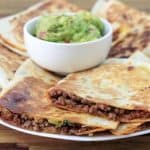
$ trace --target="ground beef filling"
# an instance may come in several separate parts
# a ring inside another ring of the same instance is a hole
[[[44,132],[44,131],[52,133],[66,134],[71,135],[82,135],[82,133],[88,131],[92,129],[92,127],[82,126],[80,124],[74,123],[62,125],[61,127],[56,127],[56,125],[49,123],[47,119],[41,119],[37,121],[32,118],[29,118],[27,115],[23,114],[17,114],[13,113],[8,110],[4,108],[0,108],[0,117],[5,121],[9,122],[14,125],[18,126],[25,129],[36,131]]]
[[[117,108],[103,104],[98,104],[90,102],[86,99],[84,99],[75,95],[71,94],[67,94],[67,93],[61,90],[55,89],[54,89],[49,92],[49,95],[52,100],[52,103],[56,105],[58,107],[66,108],[67,109],[71,109],[78,112],[89,113],[93,115],[102,116],[107,116],[109,119],[121,121],[125,122],[133,119],[142,118],[150,118],[150,112],[143,111],[139,110],[128,110]]]
[[[140,126],[140,129],[149,129],[150,127],[150,122],[148,122],[144,123],[144,124]]]

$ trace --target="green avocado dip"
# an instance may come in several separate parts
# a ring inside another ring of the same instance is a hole
[[[100,19],[97,17],[88,12],[78,12],[80,13],[70,14],[53,14],[42,16],[39,20],[36,26],[35,36],[43,40],[53,42],[68,43],[85,42],[95,40],[103,36],[104,30],[104,26]]]

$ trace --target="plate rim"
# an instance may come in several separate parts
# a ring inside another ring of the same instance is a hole
[[[23,129],[19,127],[12,125],[2,120],[0,120],[0,125],[7,127],[16,131],[18,131],[25,134],[41,137],[52,139],[65,140],[69,141],[84,142],[90,142],[111,141],[116,140],[129,138],[143,135],[150,134],[150,129],[145,129],[147,130],[139,131],[128,135],[124,135],[118,136],[112,135],[108,136],[110,135],[101,136],[103,135],[99,136],[98,135],[96,136],[80,136],[64,135],[58,134],[46,133],[38,132],[25,129]]]

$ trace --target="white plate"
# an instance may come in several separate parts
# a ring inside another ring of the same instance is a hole
[[[120,136],[108,135],[110,134],[106,135],[97,135],[92,137],[86,136],[72,136],[64,135],[56,134],[44,133],[32,131],[26,130],[9,124],[1,120],[0,119],[0,124],[11,129],[24,133],[37,136],[49,138],[58,139],[73,141],[81,141],[85,142],[96,141],[108,141],[113,140],[122,139],[138,136],[148,134],[150,134],[150,129],[145,130],[137,132],[132,134]]]

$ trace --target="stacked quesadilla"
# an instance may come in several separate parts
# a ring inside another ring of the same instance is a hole
[[[143,96],[148,89],[147,87],[149,84],[148,73],[150,73],[148,64],[145,60],[142,64],[135,58],[144,57],[143,54],[135,54],[132,59],[132,61],[126,60],[121,63],[121,59],[119,60],[115,59],[107,62],[103,65],[95,69],[73,74],[61,80],[61,78],[53,74],[42,69],[36,65],[30,60],[26,60],[19,68],[16,72],[13,79],[8,87],[3,90],[0,97],[0,115],[1,119],[19,127],[31,130],[53,133],[69,134],[74,135],[79,135],[92,134],[96,132],[101,132],[109,129],[113,134],[117,135],[128,134],[139,130],[147,126],[147,125],[150,120],[149,112],[150,114],[148,96]],[[133,84],[138,79],[139,83]],[[133,75],[129,76],[128,77],[128,72]],[[117,76],[117,79],[112,77]],[[123,122],[119,125],[118,127],[119,122]],[[123,79],[119,77],[122,75]],[[46,92],[51,89],[49,93]],[[119,72],[117,71],[119,66]],[[122,118],[119,116],[122,115]]]
[[[150,16],[147,14],[130,7],[123,3],[117,0],[98,0],[94,7],[93,8],[93,13],[99,16],[101,16],[109,20],[112,24],[114,29],[114,33],[113,46],[110,52],[109,57],[128,57],[133,53],[138,50],[143,51],[148,51],[149,53],[150,47]]]
[[[78,7],[70,3],[65,0],[45,0],[31,7],[23,12],[11,17],[8,17],[0,20],[0,42],[15,52],[22,55],[27,55],[26,52],[26,50],[24,46],[23,37],[23,27],[26,22],[34,17],[42,15],[47,13],[56,12],[72,11],[73,12],[78,10]]]
[[[150,122],[149,119],[147,123],[147,121],[141,121],[130,123],[120,123],[120,125],[116,128],[118,129],[112,130],[111,129],[112,134],[117,135],[124,135],[136,132],[137,131],[139,131],[145,129],[149,129],[150,127]],[[134,53],[130,58],[130,60],[134,61],[134,63],[139,64],[141,64],[141,61],[145,63],[146,63],[150,64],[150,58],[145,55],[142,53],[138,51],[139,52]],[[112,58],[108,60],[107,59],[106,63],[111,63],[113,64],[116,63],[114,64],[119,63],[126,63],[129,61],[126,59],[121,59],[119,58],[117,59]]]
[[[107,118],[111,120],[118,121],[125,124],[122,125],[126,127],[130,126],[132,130],[128,130],[134,132],[138,127],[150,121],[150,97],[149,92],[150,80],[149,75],[150,77],[150,64],[146,62],[137,60],[134,56],[134,59],[129,59],[121,63],[121,58],[120,61],[115,61],[115,63],[106,63],[92,70],[88,70],[84,72],[70,74],[64,79],[57,83],[55,87],[54,87],[49,90],[49,94],[50,100],[56,107],[80,113],[85,113],[93,115]],[[111,132],[115,133],[116,130]],[[121,126],[117,131],[120,130]]]
[[[112,64],[106,64],[102,66],[91,71],[75,74],[70,75],[59,83],[56,87],[52,89],[49,93],[52,99],[53,104],[59,107],[70,110],[87,113],[99,116],[104,116],[110,119],[116,120],[124,122],[135,122],[139,120],[149,120],[150,117],[149,90],[148,88],[150,83],[149,79],[149,75],[150,71],[148,67],[138,66],[129,65],[123,64],[125,65],[116,64],[110,65]]]
[[[102,131],[110,129],[116,129],[118,125],[118,122],[101,117],[94,116],[86,113],[78,113],[71,111],[61,109],[54,107],[56,106],[51,105],[51,101],[49,99],[47,94],[47,90],[56,84],[60,79],[60,78],[36,66],[32,61],[28,60],[23,63],[16,73],[14,80],[12,80],[10,86],[4,90],[1,94],[0,100],[0,104],[1,108],[0,109],[1,118],[11,124],[30,130],[40,131],[53,133],[70,134],[76,135],[91,134],[95,132]]]

